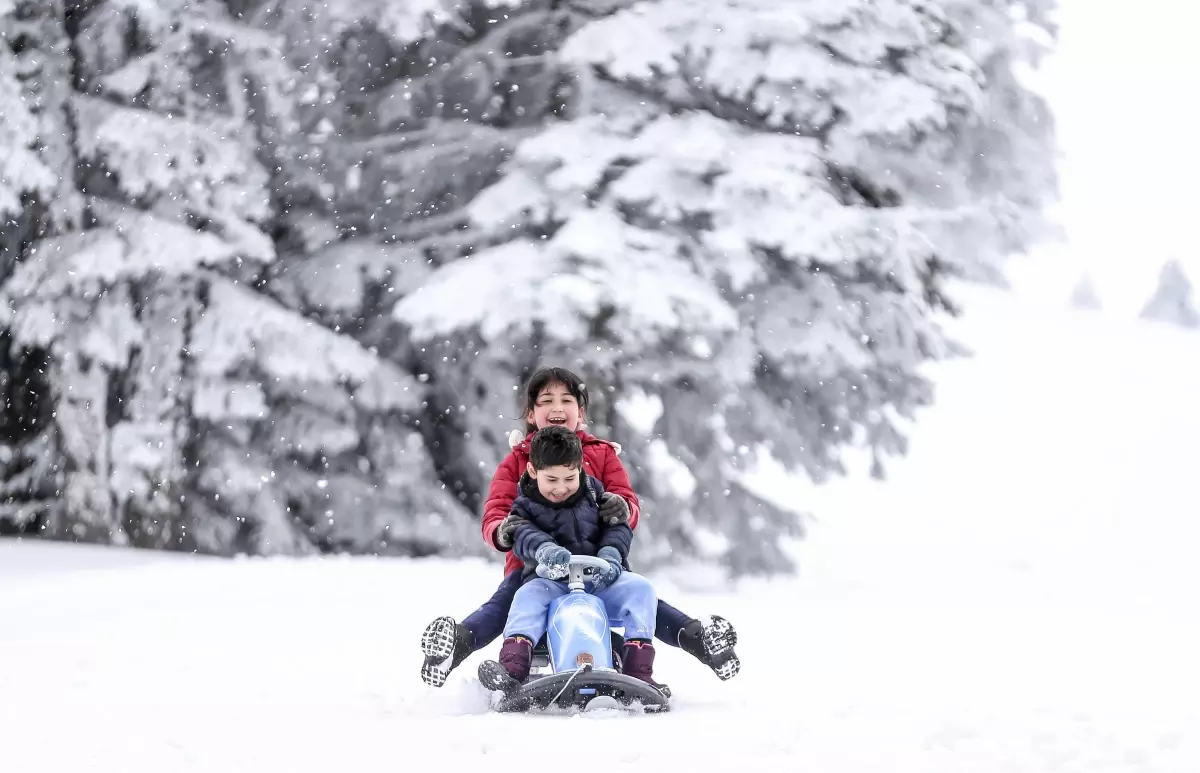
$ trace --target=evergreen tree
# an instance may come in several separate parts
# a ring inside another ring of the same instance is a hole
[[[70,91],[68,40],[59,16],[50,4],[14,3],[4,0],[0,2],[0,285],[8,281],[29,245],[49,231],[74,227],[80,219],[81,202],[70,175],[61,174],[73,166],[69,127],[65,117],[65,100]],[[9,330],[0,330],[0,428],[0,533],[39,533],[60,506],[63,477],[49,376],[51,363],[47,350],[37,345],[26,345]],[[0,307],[0,317],[12,310]]]
[[[740,478],[758,448],[819,479],[841,471],[841,452],[848,445],[866,445],[878,459],[905,449],[894,420],[930,403],[933,388],[918,368],[950,351],[935,316],[952,308],[942,286],[947,275],[983,276],[1002,252],[1033,237],[1050,157],[1042,150],[1050,126],[1033,133],[1030,112],[1045,113],[1004,68],[1021,56],[955,19],[967,11],[919,1],[794,3],[662,0],[629,7],[616,2],[571,16],[554,67],[572,67],[580,85],[554,120],[520,143],[499,180],[470,202],[471,225],[494,242],[444,265],[396,307],[414,337],[444,355],[472,392],[504,378],[488,363],[465,363],[468,351],[508,352],[577,366],[614,398],[593,417],[625,444],[650,516],[639,530],[641,560],[694,557],[721,560],[735,572],[772,572],[791,567],[780,539],[799,530],[794,517],[755,496]],[[654,396],[661,408],[650,435],[638,436],[616,408],[635,395]],[[1000,3],[970,11],[996,28],[1010,24]],[[1031,130],[1022,141],[996,142],[1014,124]],[[950,235],[971,228],[969,254]],[[998,209],[1014,213],[1001,230],[996,224]],[[1008,172],[1029,163],[1032,172]]]
[[[73,87],[61,101],[70,120],[42,127],[39,137],[71,127],[69,179],[81,204],[79,222],[66,221],[23,243],[3,292],[13,344],[48,354],[47,398],[53,409],[58,468],[63,472],[57,506],[40,526],[49,536],[218,552],[302,552],[319,549],[422,554],[471,546],[469,518],[429,475],[429,456],[413,423],[424,402],[420,384],[361,345],[281,305],[263,280],[278,255],[273,235],[278,214],[278,159],[299,144],[292,73],[280,64],[284,40],[231,19],[223,2],[144,4],[109,2],[58,17],[72,52]]]
[[[1179,261],[1173,259],[1167,261],[1161,269],[1156,290],[1141,312],[1141,318],[1165,322],[1187,328],[1200,328],[1200,315],[1197,311],[1192,294],[1192,284]]]

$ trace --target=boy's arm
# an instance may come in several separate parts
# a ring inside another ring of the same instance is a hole
[[[513,515],[521,519],[517,524],[514,534],[512,552],[526,564],[537,563],[536,553],[543,544],[553,543],[553,538],[548,534],[531,523],[521,510],[519,502],[514,504]]]
[[[527,522],[523,522],[517,528],[514,540],[513,553],[527,564],[535,564],[539,563],[537,555],[539,549],[548,544],[555,545],[553,538],[548,534]]]
[[[628,475],[612,446],[605,443],[607,448],[602,469],[599,478],[606,490],[619,496],[626,501],[629,507],[629,513],[628,526],[632,529],[636,528],[640,514],[640,503],[631,486]]]
[[[501,462],[491,482],[484,508],[484,515],[482,521],[482,533],[485,542],[494,549],[504,552],[510,548],[497,542],[497,529],[509,514],[519,492],[519,481],[521,473],[521,466],[516,452],[511,453]]]

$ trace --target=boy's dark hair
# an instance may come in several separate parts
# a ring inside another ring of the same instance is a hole
[[[544,388],[556,383],[562,383],[578,403],[581,411],[586,411],[588,404],[588,395],[586,386],[581,378],[573,372],[564,368],[556,367],[544,367],[535,371],[527,381],[523,393],[523,405],[521,416],[527,416],[535,409],[538,396]],[[527,422],[526,427],[526,432],[533,432],[537,427]]]
[[[530,443],[530,462],[535,470],[542,470],[550,467],[562,465],[571,468],[582,468],[583,454],[581,441],[575,433],[565,427],[557,426],[549,426],[537,431]]]

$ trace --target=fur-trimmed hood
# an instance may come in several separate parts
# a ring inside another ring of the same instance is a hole
[[[600,442],[607,443],[613,447],[615,452],[619,457],[622,452],[622,445],[614,441],[601,439],[589,434],[583,430],[577,430],[576,433],[584,444],[595,442]],[[520,430],[512,430],[508,436],[508,441],[510,449],[515,449],[523,443],[532,438],[533,433],[526,434]]]

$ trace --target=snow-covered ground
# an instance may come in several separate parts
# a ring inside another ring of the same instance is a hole
[[[982,290],[971,290],[970,315],[954,326],[978,357],[938,366],[939,404],[919,418],[909,457],[893,464],[886,486],[857,475],[816,490],[764,473],[760,481],[816,510],[799,580],[745,584],[722,596],[688,592],[661,578],[660,593],[694,614],[720,612],[740,627],[744,670],[726,684],[677,651],[664,650],[657,673],[676,690],[675,711],[665,716],[519,717],[490,715],[471,660],[439,691],[419,682],[416,641],[423,625],[438,613],[464,614],[485,597],[501,576],[498,566],[481,563],[344,559],[227,561],[0,541],[0,768],[3,773],[353,771],[528,769],[1006,773],[1200,770],[1200,537],[1195,440],[1200,434],[1200,336],[1156,325],[1040,308]]]

